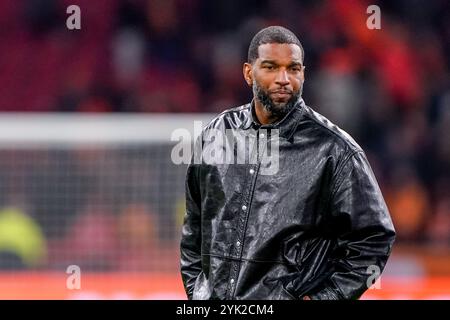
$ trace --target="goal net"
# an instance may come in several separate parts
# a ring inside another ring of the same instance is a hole
[[[194,121],[202,121],[205,125],[214,115],[85,115],[53,114],[8,114],[0,116],[0,273],[9,286],[24,285],[18,280],[22,275],[59,274],[67,278],[71,273],[68,267],[79,268],[81,274],[96,275],[96,279],[110,274],[147,275],[152,283],[152,275],[163,275],[178,276],[179,267],[178,252],[181,226],[184,212],[184,183],[186,164],[174,164],[171,158],[171,151],[177,142],[170,138],[176,129],[183,128],[193,133]],[[122,282],[122,291],[127,289],[126,279]],[[28,298],[26,291],[21,298]]]

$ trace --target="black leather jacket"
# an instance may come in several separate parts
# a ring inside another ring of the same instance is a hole
[[[310,108],[300,99],[296,107],[283,119],[275,124],[262,126],[257,123],[252,103],[225,111],[215,118],[203,131],[202,147],[212,142],[206,141],[204,134],[208,129],[236,129],[244,135],[259,137],[263,129],[279,129],[279,156],[278,171],[274,174],[261,174],[263,169],[270,165],[259,151],[256,163],[238,164],[212,164],[191,162],[187,170],[186,185],[186,200],[187,208],[182,231],[181,248],[181,275],[189,299],[300,299],[306,295],[313,299],[357,299],[368,289],[377,271],[382,271],[390,254],[395,237],[395,231],[386,205],[368,161],[362,149],[350,136],[327,119]],[[268,140],[260,140],[258,144],[267,144]]]

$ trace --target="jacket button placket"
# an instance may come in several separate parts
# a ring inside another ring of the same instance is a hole
[[[247,181],[249,181],[246,186],[246,188],[243,193],[244,195],[242,205],[240,209],[239,216],[239,223],[237,235],[237,239],[235,243],[235,249],[234,251],[235,255],[239,260],[232,262],[233,266],[230,273],[229,288],[229,298],[233,298],[236,281],[238,277],[240,260],[242,257],[243,246],[246,226],[250,209],[251,198],[253,189],[256,182],[257,175],[257,171],[260,164],[260,160],[258,155],[257,160],[258,158],[257,164],[249,164],[250,168],[246,171],[248,172]],[[259,137],[264,137],[263,133]]]

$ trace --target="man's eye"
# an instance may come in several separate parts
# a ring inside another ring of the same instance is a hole
[[[263,67],[267,69],[269,70],[273,70],[276,68],[273,66],[267,65]]]

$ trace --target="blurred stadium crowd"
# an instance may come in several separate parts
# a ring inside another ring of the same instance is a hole
[[[0,112],[130,112],[149,113],[160,112],[175,113],[202,112],[217,113],[227,108],[247,103],[251,98],[251,91],[244,82],[241,71],[251,37],[261,28],[268,25],[283,25],[297,34],[305,49],[306,80],[303,95],[307,104],[333,121],[354,136],[367,153],[391,212],[398,234],[397,243],[427,245],[445,250],[450,248],[450,26],[450,2],[445,0],[354,1],[342,0],[331,1],[259,0],[239,1],[217,0],[95,0],[36,0],[20,1],[0,1]],[[130,226],[130,230],[103,229],[132,234],[152,219],[139,204],[131,203],[122,217]],[[66,28],[66,7],[75,3],[81,7],[81,31],[71,31]],[[369,30],[366,26],[368,4],[378,4],[381,9],[381,30]],[[89,230],[80,228],[85,234],[75,233],[72,241],[87,241]],[[147,248],[142,236],[131,245]],[[110,252],[115,244],[100,249]],[[151,230],[142,230],[142,235],[152,234]],[[108,220],[94,225],[108,225]],[[92,225],[89,221],[81,221],[87,226]],[[3,219],[0,211],[0,231]]]

